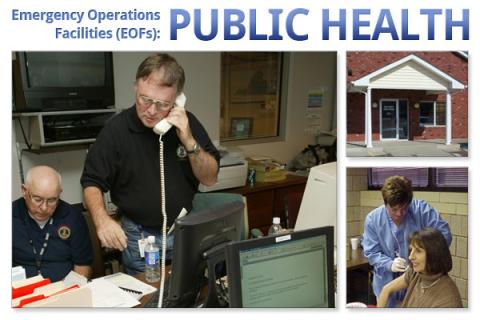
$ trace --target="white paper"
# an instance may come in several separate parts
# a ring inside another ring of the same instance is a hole
[[[126,288],[132,290],[138,291],[142,293],[141,295],[132,295],[138,299],[139,299],[145,295],[155,292],[158,289],[141,281],[131,276],[121,272],[113,274],[102,278],[118,287]]]
[[[72,270],[67,275],[63,280],[63,285],[64,283],[65,287],[69,287],[73,285],[77,285],[80,287],[81,287],[87,284],[88,280],[87,278],[82,275],[79,274]]]
[[[108,281],[103,278],[95,279],[86,286],[91,289],[92,295],[92,299],[93,307],[133,307],[139,304],[139,301],[126,292],[122,290],[112,283]]]

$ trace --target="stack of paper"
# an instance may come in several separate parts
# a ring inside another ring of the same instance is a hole
[[[26,274],[25,269],[21,266],[16,266],[12,268],[12,282],[15,282],[26,279]]]
[[[266,158],[249,158],[248,161],[249,165],[249,169],[253,167],[256,171],[256,181],[261,182],[269,182],[280,181],[285,179],[287,175],[287,171],[284,164],[282,164],[272,159]]]
[[[145,295],[156,291],[157,289],[133,277],[123,273],[118,273],[101,278],[95,279],[91,282],[87,283],[85,278],[73,272],[68,275],[65,280],[52,283],[40,275],[12,283],[12,306],[17,308],[22,307],[132,307],[140,304],[138,300]]]
[[[140,304],[139,301],[126,292],[122,290],[118,287],[103,278],[98,278],[89,283],[86,287],[90,288],[92,293],[92,297],[93,307],[125,307],[129,308]]]
[[[91,290],[93,294],[93,307],[132,307],[139,304],[139,299],[145,295],[156,291],[157,289],[129,275],[120,272],[100,278],[95,279],[87,285]]]
[[[119,272],[114,274],[102,277],[107,281],[115,285],[121,289],[128,293],[134,297],[138,300],[145,295],[155,292],[158,289],[141,281],[137,279],[132,276]]]

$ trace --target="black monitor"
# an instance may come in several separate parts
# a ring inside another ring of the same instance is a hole
[[[211,208],[205,209],[188,215],[182,218],[176,220],[175,224],[173,253],[172,256],[172,271],[169,283],[168,298],[169,306],[182,307],[189,307],[193,306],[198,293],[206,284],[206,279],[205,275],[207,264],[205,253],[210,250],[230,242],[240,240],[241,231],[244,211],[244,206],[243,202],[235,201]]]
[[[314,308],[325,307],[331,308],[335,307],[334,296],[333,226],[311,229],[278,236],[272,236],[233,243],[226,246],[227,267],[230,307],[257,307],[261,308],[292,307]]]
[[[14,107],[16,112],[39,111],[37,112],[99,109],[110,107],[114,105],[113,61],[111,52],[17,52],[13,64]]]

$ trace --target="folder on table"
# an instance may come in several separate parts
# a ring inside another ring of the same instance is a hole
[[[58,282],[46,284],[47,285],[36,287],[32,293],[28,294],[12,299],[12,307],[23,307],[36,301],[46,299],[52,296],[60,294],[74,289],[78,289],[80,287],[77,285],[65,285],[62,281],[58,281]]]
[[[92,296],[90,288],[85,289],[77,284],[67,283],[63,281],[59,281],[51,283],[50,279],[45,279],[40,275],[29,278],[12,283],[12,307],[16,308],[29,307],[92,307]]]
[[[44,279],[41,275],[39,275],[32,277],[12,283],[12,300],[26,295],[32,294],[36,288],[41,287],[47,285],[51,283],[50,279]]]
[[[60,293],[54,294],[44,299],[27,304],[25,307],[93,307],[92,298],[92,292],[90,288],[86,286],[77,288],[67,290]]]

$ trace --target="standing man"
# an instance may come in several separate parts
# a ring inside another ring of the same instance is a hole
[[[140,255],[139,240],[153,234],[158,244],[161,239],[162,216],[160,183],[159,136],[151,130],[159,121],[165,118],[173,127],[162,138],[164,149],[163,153],[167,221],[170,228],[183,208],[189,212],[192,208],[192,201],[200,182],[208,187],[216,182],[220,156],[203,127],[193,114],[184,109],[174,107],[175,100],[183,90],[185,79],[184,71],[174,58],[166,54],[156,54],[145,59],[138,68],[134,87],[135,95],[135,105],[112,118],[102,130],[88,153],[81,181],[83,187],[86,205],[91,214],[97,230],[97,234],[103,246],[121,250],[123,265],[127,273],[132,274],[144,271],[144,261]],[[103,193],[109,191],[112,200],[119,209],[122,219],[121,226],[111,217],[104,206]],[[167,247],[172,248],[173,238],[168,237]]]
[[[61,280],[72,270],[88,278],[90,277],[92,270],[90,266],[93,260],[93,254],[87,225],[85,219],[79,211],[59,198],[62,191],[60,174],[52,168],[45,166],[37,166],[28,171],[22,189],[23,196],[12,203],[13,266],[21,266],[25,268],[27,278],[40,274],[53,282]]]
[[[445,238],[449,247],[452,240],[448,223],[440,218],[439,213],[425,201],[414,199],[410,180],[402,176],[392,176],[387,178],[381,190],[384,201],[384,205],[370,212],[366,218],[362,244],[365,256],[374,269],[373,290],[378,299],[383,286],[404,273],[409,264],[408,259],[409,254],[408,245],[408,238],[411,233],[428,227],[439,230]],[[388,307],[394,307],[403,300],[405,291],[390,296]]]

